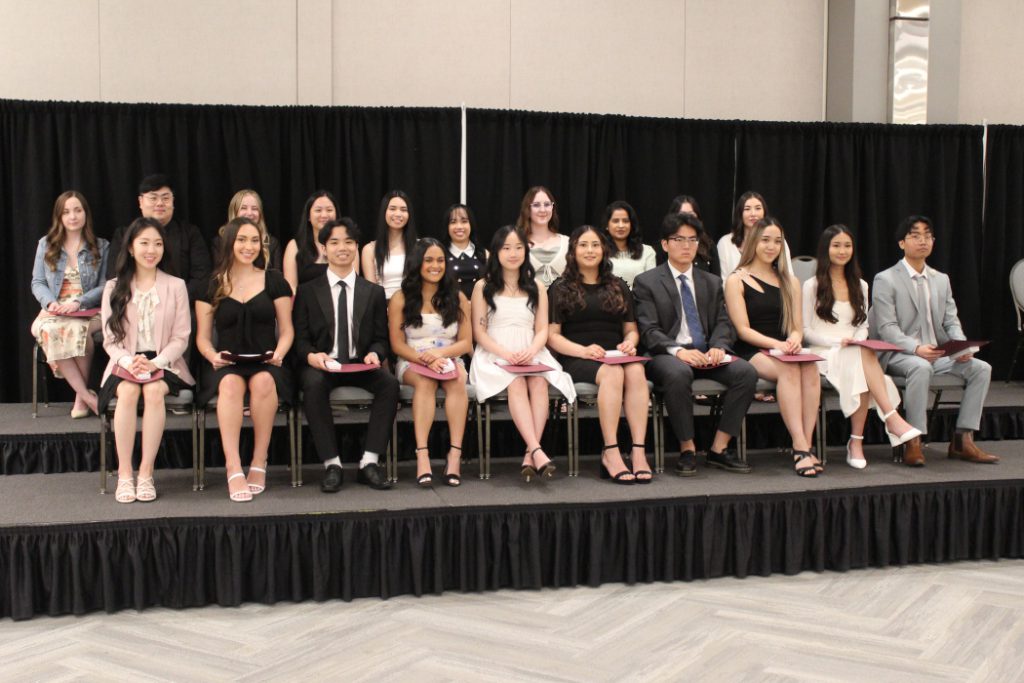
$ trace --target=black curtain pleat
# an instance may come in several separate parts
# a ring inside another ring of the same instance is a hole
[[[325,600],[474,591],[706,579],[724,576],[740,577],[966,560],[1020,558],[1024,552],[1024,493],[1017,482],[974,482],[953,484],[745,496],[701,497],[608,504],[434,510],[259,518],[175,519],[0,529],[0,617],[17,619],[160,606],[176,608],[261,602]]]
[[[859,261],[869,285],[875,273],[890,267],[902,256],[893,235],[900,220],[911,214],[923,214],[935,221],[937,240],[929,264],[949,274],[965,332],[969,335],[981,335],[981,305],[984,291],[978,283],[981,271],[983,130],[980,126],[909,126],[815,123],[750,123],[738,123],[737,194],[751,188],[764,195],[771,213],[783,224],[793,255],[815,255],[820,232],[830,224],[843,223],[854,229],[858,237]]]
[[[1024,257],[1024,137],[1024,127],[993,125],[987,129],[987,196],[982,261],[982,284],[985,294],[980,307],[983,338],[994,340],[988,354],[983,357],[996,359],[993,376],[1002,377],[1008,373],[1013,351],[1019,338],[1013,302],[1008,283],[1009,273],[1014,264]],[[1021,378],[1022,358],[1013,373],[1017,378]]]
[[[335,194],[343,214],[351,216],[362,226],[365,242],[373,239],[380,199],[389,189],[403,189],[411,195],[421,235],[441,235],[441,211],[459,198],[460,115],[457,109],[433,109],[197,106],[0,101],[0,250],[8,256],[0,278],[6,292],[16,293],[10,302],[14,330],[0,339],[2,357],[20,360],[0,365],[0,402],[29,399],[31,338],[27,330],[39,307],[29,289],[35,244],[48,228],[54,199],[65,189],[82,190],[92,207],[97,235],[107,237],[139,214],[136,188],[143,175],[167,172],[176,182],[175,215],[198,225],[208,244],[226,219],[228,201],[237,189],[252,187],[264,198],[267,227],[284,244],[295,235],[305,197],[321,187]],[[52,401],[71,397],[61,382],[54,382]]]

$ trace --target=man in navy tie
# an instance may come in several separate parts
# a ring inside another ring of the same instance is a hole
[[[652,358],[646,367],[647,373],[665,402],[669,422],[680,443],[680,456],[677,466],[678,476],[696,475],[696,449],[694,438],[692,383],[695,377],[711,379],[728,386],[714,439],[707,453],[707,464],[733,472],[747,473],[751,470],[728,446],[732,437],[737,436],[754,394],[757,378],[755,369],[744,360],[733,357],[731,362],[724,363],[737,336],[725,309],[722,281],[719,277],[692,266],[705,229],[695,214],[667,214],[662,225],[662,247],[669,257],[667,262],[638,276],[634,284],[637,320],[643,345]]]

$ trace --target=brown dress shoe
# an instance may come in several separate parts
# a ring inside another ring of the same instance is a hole
[[[958,459],[979,464],[993,464],[999,462],[999,457],[983,451],[977,447],[973,440],[973,435],[970,431],[963,433],[955,433],[948,450],[948,457],[952,459]]]
[[[923,452],[921,438],[917,437],[904,444],[903,464],[912,467],[923,467],[925,464],[925,458]]]

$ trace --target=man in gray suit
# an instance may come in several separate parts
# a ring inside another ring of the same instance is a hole
[[[907,382],[904,401],[909,423],[927,435],[926,411],[930,381],[934,374],[950,373],[965,379],[966,385],[957,420],[955,433],[948,450],[948,457],[976,463],[996,463],[998,457],[980,450],[973,440],[973,432],[979,428],[983,406],[990,382],[991,366],[967,353],[956,358],[945,357],[937,347],[951,340],[965,340],[952,294],[948,276],[927,265],[926,260],[931,254],[936,236],[932,221],[924,216],[910,216],[901,222],[895,236],[905,257],[894,266],[875,275],[870,316],[871,337],[900,346],[904,351],[881,355],[880,360],[889,375],[905,377]],[[926,464],[919,437],[907,443],[903,462],[911,467]]]
[[[727,448],[732,437],[737,436],[756,389],[757,373],[748,362],[734,357],[731,363],[721,365],[737,336],[725,309],[722,279],[693,265],[704,230],[700,220],[693,214],[667,214],[662,225],[662,247],[668,256],[668,262],[639,275],[634,282],[637,321],[643,345],[652,358],[646,365],[647,374],[663,397],[672,430],[680,441],[680,457],[675,470],[680,477],[696,475],[696,466],[691,386],[695,376],[712,379],[728,386],[717,431],[707,455],[707,465],[746,474],[751,468]]]

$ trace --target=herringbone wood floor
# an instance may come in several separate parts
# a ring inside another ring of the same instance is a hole
[[[318,681],[322,680],[507,681],[871,681],[1024,681],[1024,562],[1004,561],[922,566],[892,569],[664,584],[398,598],[394,599],[197,609],[38,619],[0,625],[0,681]]]

